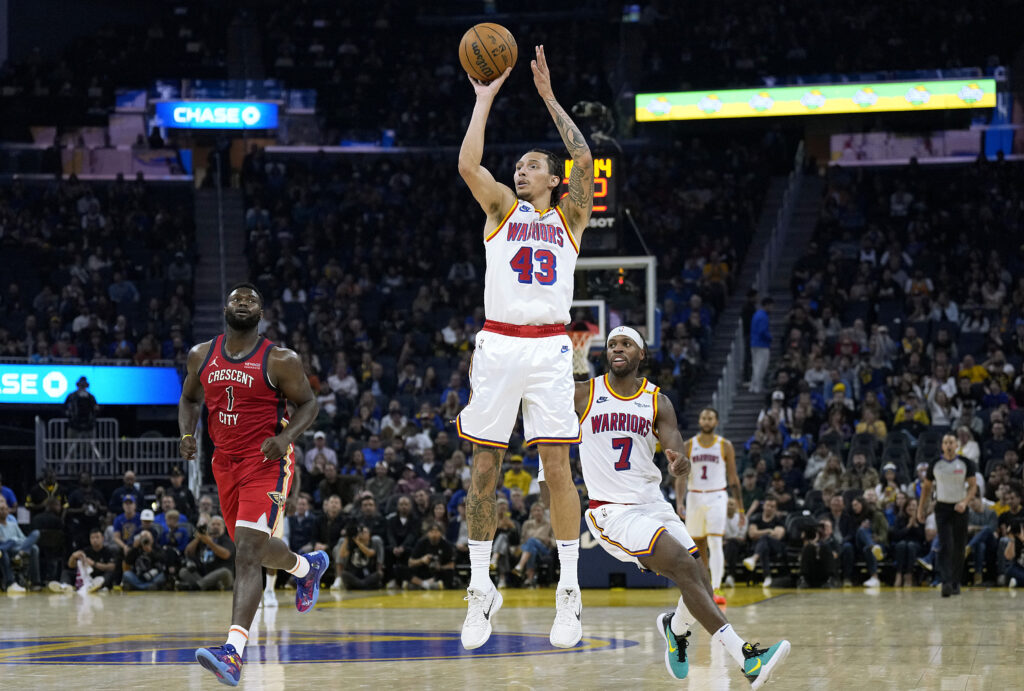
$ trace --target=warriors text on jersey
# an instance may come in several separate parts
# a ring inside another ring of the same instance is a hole
[[[204,391],[205,403],[209,411],[208,422],[209,433],[219,454],[237,457],[260,457],[260,446],[265,439],[280,433],[287,421],[287,410],[284,397],[270,382],[267,369],[269,356],[274,344],[261,336],[251,353],[238,359],[229,358],[224,349],[224,335],[218,335],[213,341],[206,360],[197,372]]]
[[[727,488],[726,471],[726,466],[723,453],[723,438],[716,435],[713,442],[709,447],[705,447],[700,444],[698,435],[690,439],[690,452],[691,470],[689,474],[688,489],[705,492],[723,490]]]
[[[657,443],[654,425],[657,414],[658,387],[643,379],[639,390],[632,396],[624,398],[612,391],[605,376],[590,381],[590,398],[581,420],[582,441],[580,448],[581,465],[590,498],[597,501],[627,504],[643,504],[664,501],[660,486],[662,474],[654,462],[654,455]]]
[[[485,285],[485,317],[490,320],[519,325],[564,324],[569,322],[574,283],[573,276],[579,248],[560,209],[554,207],[542,212],[526,201],[517,200],[497,228],[485,237],[486,266]]]

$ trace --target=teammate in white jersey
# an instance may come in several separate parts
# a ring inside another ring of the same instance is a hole
[[[551,521],[557,544],[561,572],[556,594],[556,615],[550,634],[551,645],[571,648],[582,638],[580,593],[577,576],[580,507],[569,464],[569,445],[579,442],[579,423],[573,408],[572,350],[565,326],[570,320],[575,265],[581,237],[592,212],[594,172],[592,155],[583,136],[554,97],[543,47],[538,45],[531,67],[535,84],[573,161],[566,198],[558,201],[563,169],[561,157],[542,150],[530,150],[516,162],[513,189],[499,182],[481,164],[486,120],[495,96],[511,70],[487,84],[470,79],[477,98],[459,156],[459,172],[487,216],[483,234],[486,258],[485,291],[485,324],[477,336],[470,375],[472,398],[457,420],[458,435],[474,443],[471,484],[466,503],[472,580],[467,590],[468,610],[460,638],[465,649],[478,648],[489,639],[493,617],[502,605],[502,597],[489,578],[489,567],[496,522],[495,488],[504,452],[522,405],[526,444],[538,444],[550,494]]]
[[[575,403],[582,427],[581,464],[590,499],[585,522],[598,543],[612,556],[669,577],[682,593],[674,612],[660,614],[655,622],[666,644],[665,665],[675,679],[685,679],[689,668],[686,652],[693,617],[739,664],[754,688],[760,688],[789,653],[790,642],[782,640],[766,650],[742,641],[715,603],[706,572],[690,534],[660,490],[662,475],[653,458],[659,441],[669,462],[669,473],[684,478],[691,470],[671,401],[655,386],[638,377],[639,364],[647,357],[642,337],[631,327],[618,327],[609,333],[605,355],[609,371],[604,377],[576,385]]]
[[[723,536],[725,531],[728,496],[730,490],[740,510],[740,528],[744,525],[742,494],[736,470],[734,448],[730,441],[714,433],[719,421],[717,409],[708,407],[701,410],[698,419],[700,433],[685,442],[684,452],[692,464],[688,480],[676,479],[677,509],[685,506],[684,517],[686,525],[702,554],[707,555],[716,603],[725,605],[725,600],[720,591],[724,570]]]

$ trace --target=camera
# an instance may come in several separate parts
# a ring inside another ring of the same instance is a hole
[[[207,534],[208,528],[207,524],[199,524],[196,528],[196,533],[204,535]]]

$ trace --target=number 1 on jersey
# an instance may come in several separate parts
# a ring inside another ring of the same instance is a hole
[[[509,263],[510,267],[518,274],[518,282],[526,284],[532,283],[534,279],[542,285],[551,285],[557,280],[556,257],[550,250],[539,249],[534,252],[533,248],[524,246],[517,252]],[[540,267],[534,273],[534,258]]]
[[[611,444],[612,448],[620,451],[620,456],[618,460],[613,466],[616,471],[628,470],[631,466],[629,461],[631,453],[633,442],[632,438],[627,437],[625,438],[616,438],[612,439]]]
[[[227,395],[228,401],[227,411],[232,411],[234,402],[233,386],[227,386],[225,390]]]

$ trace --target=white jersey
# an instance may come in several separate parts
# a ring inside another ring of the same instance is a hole
[[[701,446],[697,435],[689,440],[690,452],[691,470],[689,474],[688,489],[700,492],[709,492],[727,489],[726,466],[723,451],[723,438],[716,435],[710,447]]]
[[[579,448],[583,476],[591,500],[624,504],[645,504],[664,501],[660,486],[663,475],[653,460],[657,443],[654,425],[657,414],[658,387],[644,379],[636,394],[627,398],[619,397],[608,385],[606,376],[590,380],[590,398],[581,420],[581,444]]]
[[[574,272],[579,248],[560,209],[554,207],[540,213],[527,201],[517,200],[499,225],[485,239],[486,268],[484,294],[485,317],[490,320],[518,325],[569,324],[574,285]]]

